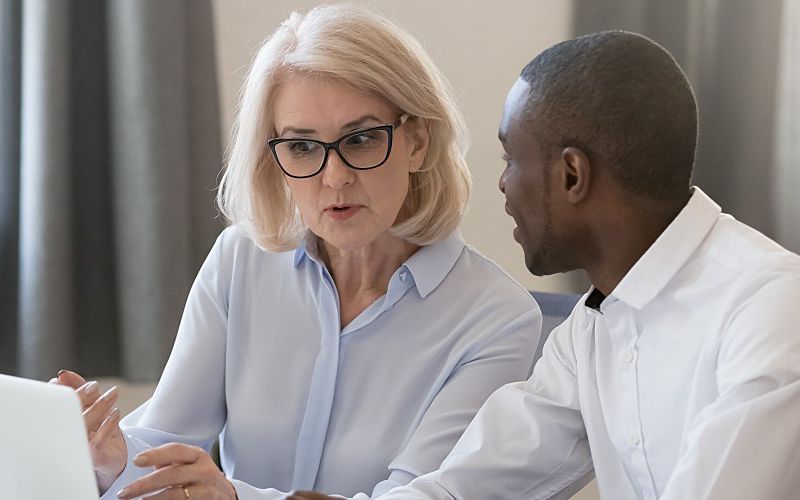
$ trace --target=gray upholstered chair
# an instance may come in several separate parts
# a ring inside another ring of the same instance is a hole
[[[580,294],[554,293],[531,291],[532,295],[539,305],[543,316],[542,331],[530,370],[531,374],[534,366],[541,356],[543,347],[552,330],[561,324],[569,315],[581,296]],[[590,482],[594,477],[593,469],[550,498],[550,500],[566,500],[571,498]]]
[[[543,317],[542,330],[531,368],[531,372],[535,364],[541,356],[543,347],[550,333],[567,318],[582,295],[578,294],[541,292],[532,291],[531,294],[538,304],[541,310]]]

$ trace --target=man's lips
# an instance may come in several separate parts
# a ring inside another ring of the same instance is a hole
[[[514,220],[515,224],[515,226],[512,231],[512,235],[515,241],[519,242],[520,241],[519,236],[519,228],[517,223],[516,225],[516,220],[510,210],[509,207],[508,203],[506,201],[505,207],[504,207],[507,214]]]

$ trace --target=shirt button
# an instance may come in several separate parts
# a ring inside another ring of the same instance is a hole
[[[635,359],[635,353],[631,351],[626,351],[622,354],[622,358],[624,362],[628,363],[632,363]]]
[[[400,280],[404,283],[407,279],[407,272],[405,271],[401,271],[399,275]]]
[[[628,435],[628,442],[630,446],[638,446],[640,443],[640,439],[638,433],[634,432]]]

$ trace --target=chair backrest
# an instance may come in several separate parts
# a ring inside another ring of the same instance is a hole
[[[534,356],[529,375],[533,370],[534,366],[541,356],[544,345],[551,332],[568,317],[580,298],[582,294],[554,293],[532,291],[531,294],[539,305],[543,316],[542,330],[536,352]],[[594,479],[594,470],[592,469],[571,483],[567,484],[562,490],[552,495],[548,500],[569,500]]]
[[[542,330],[538,345],[534,356],[530,371],[531,374],[535,364],[541,356],[544,345],[551,332],[567,318],[582,295],[580,294],[540,292],[531,290],[531,294],[538,304],[541,310],[543,318]]]

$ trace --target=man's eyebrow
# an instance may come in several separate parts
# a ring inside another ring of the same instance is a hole
[[[380,123],[383,123],[383,120],[371,114],[367,114],[348,122],[341,127],[340,131],[348,131],[357,129],[364,125],[367,122],[372,121]],[[278,136],[283,136],[287,133],[292,133],[298,135],[310,135],[318,132],[314,129],[291,126],[286,126],[279,132]]]

